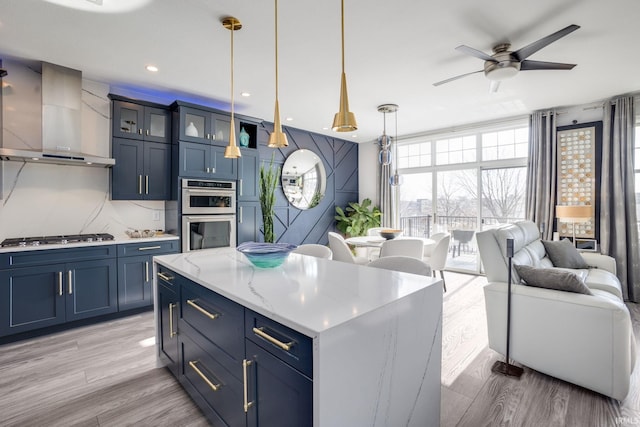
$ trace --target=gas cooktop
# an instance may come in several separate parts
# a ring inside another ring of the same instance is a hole
[[[13,238],[5,239],[0,245],[0,247],[20,247],[46,245],[58,244],[81,243],[90,243],[95,242],[110,241],[114,240],[114,236],[106,233],[99,233],[95,234],[87,234],[65,235],[17,238]]]

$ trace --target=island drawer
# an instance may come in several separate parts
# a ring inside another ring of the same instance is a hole
[[[194,397],[197,401],[202,399],[207,405],[202,409],[206,412],[214,412],[215,416],[211,417],[211,414],[207,414],[210,418],[221,418],[228,427],[246,426],[246,414],[242,411],[243,393],[243,381],[233,376],[209,354],[211,344],[195,336],[193,340],[182,334],[180,340],[183,379],[196,390],[191,392],[199,395]],[[237,370],[241,370],[240,364]]]
[[[298,370],[310,378],[313,376],[312,343],[311,338],[266,317],[245,308],[245,334],[247,338],[270,353]]]
[[[179,252],[179,240],[164,240],[158,241],[122,244],[117,245],[117,253],[118,257],[124,257],[142,255],[155,255],[160,254],[175,253]]]
[[[244,308],[236,303],[210,290],[186,280],[182,285],[180,311],[182,321],[207,339],[228,356],[237,361],[241,361],[244,356]]]

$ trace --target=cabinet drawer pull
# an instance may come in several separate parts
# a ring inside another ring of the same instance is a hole
[[[138,251],[142,251],[151,250],[161,249],[161,246],[151,246],[147,247],[142,247],[138,248]]]
[[[189,361],[189,364],[194,371],[202,378],[213,391],[217,391],[221,388],[221,384],[215,384],[208,379],[205,375],[196,365],[199,362],[195,361]]]
[[[142,175],[139,175],[138,190],[139,194],[142,194]]]
[[[187,300],[187,304],[193,307],[201,313],[208,317],[209,319],[214,320],[218,317],[219,317],[219,314],[213,314],[201,307],[197,304],[196,305],[195,300]]]
[[[70,270],[68,272],[68,294],[71,295],[73,294],[73,272],[74,271]]]
[[[145,175],[145,194],[149,194],[149,179],[148,175]]]
[[[145,282],[149,282],[149,261],[145,262]]]
[[[243,401],[244,413],[248,412],[248,410],[253,404],[253,402],[249,402],[248,399],[248,391],[247,370],[248,366],[253,362],[249,361],[251,360],[243,359]]]
[[[146,131],[146,136],[149,136],[150,134],[150,132],[148,128]]]
[[[239,189],[239,196],[243,196],[243,179],[239,179],[238,185]]]
[[[173,281],[174,277],[169,275],[162,272],[158,272],[157,275],[159,277],[164,280],[169,282],[172,281]]]
[[[264,327],[257,328],[255,327],[251,330],[257,335],[265,339],[280,348],[286,351],[290,351],[291,348],[295,343],[292,341],[288,343],[284,343],[277,339],[271,336],[264,332]]]
[[[138,129],[138,133],[139,135],[143,135],[143,131],[140,127],[140,129]]]
[[[173,324],[173,320],[174,316],[173,311],[176,307],[176,303],[171,303],[168,305],[169,309],[169,320],[170,334],[170,338],[172,338],[178,334],[174,331]]]
[[[58,273],[58,292],[59,296],[63,296],[63,273],[64,272],[60,271]]]
[[[239,214],[238,223],[241,224],[243,223],[243,208],[241,205],[239,208]]]

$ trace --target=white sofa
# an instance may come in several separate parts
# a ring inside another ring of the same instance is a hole
[[[623,300],[620,284],[615,274],[616,266],[614,258],[594,253],[581,253],[588,265],[595,268],[575,270],[585,278],[585,283],[594,295],[588,295],[524,285],[514,271],[512,282],[511,334],[510,355],[512,359],[530,368],[619,400],[624,399],[628,394],[631,374],[635,365],[636,350],[630,314]],[[506,351],[506,337],[508,262],[506,255],[506,240],[514,238],[514,264],[551,268],[553,264],[547,256],[537,228],[533,222],[523,221],[479,232],[476,237],[488,283],[484,288],[488,329],[489,347],[504,355]]]

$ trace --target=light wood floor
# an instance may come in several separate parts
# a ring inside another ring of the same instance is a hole
[[[207,421],[167,370],[156,367],[155,357],[153,315],[150,312],[11,344],[0,346],[0,426],[40,427],[59,426],[207,426]],[[448,290],[444,298],[441,426],[456,426],[598,426],[640,426],[640,367],[635,370],[632,380],[632,390],[625,401],[619,402],[525,368],[525,373],[519,381],[491,373],[491,365],[501,357],[487,347],[485,312],[482,288],[486,280],[481,277],[445,272]],[[640,307],[630,303],[636,336],[640,338]]]

